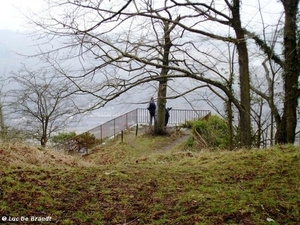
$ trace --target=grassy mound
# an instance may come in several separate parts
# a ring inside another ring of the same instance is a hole
[[[300,148],[292,146],[278,146],[271,149],[261,150],[218,151],[214,152],[203,150],[189,149],[183,143],[176,146],[169,144],[181,138],[180,133],[164,137],[157,137],[126,135],[123,144],[118,140],[94,148],[89,155],[83,157],[66,155],[51,151],[43,151],[22,145],[2,145],[0,149],[1,160],[0,181],[0,216],[4,215],[11,219],[25,217],[30,221],[33,215],[35,220],[49,219],[58,224],[215,224],[300,224],[300,169]]]

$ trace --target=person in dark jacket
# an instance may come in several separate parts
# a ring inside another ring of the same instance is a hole
[[[165,115],[165,126],[167,126],[169,119],[170,115],[169,111],[173,108],[171,106],[170,108],[166,108]]]
[[[152,124],[153,118],[155,122],[156,103],[155,105],[154,99],[153,96],[150,100],[149,104],[147,108],[149,110],[150,116],[150,121],[149,125],[151,126]]]

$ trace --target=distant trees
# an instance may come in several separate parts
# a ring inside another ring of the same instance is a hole
[[[24,130],[29,137],[39,140],[42,147],[45,147],[48,141],[50,136],[53,132],[57,132],[61,129],[65,127],[68,122],[68,118],[74,114],[77,110],[76,103],[73,98],[72,94],[72,90],[66,79],[55,71],[44,68],[36,70],[29,69],[24,66],[21,70],[12,74],[12,82],[14,82],[14,89],[9,92],[10,102],[9,107],[11,111],[10,119],[16,123],[12,125]]]
[[[5,109],[4,103],[5,95],[6,95],[3,89],[4,89],[4,86],[7,85],[7,80],[4,76],[2,77],[1,77],[0,94],[0,139],[3,140],[6,138],[7,132],[7,127],[5,119],[6,119],[5,116],[6,118],[4,107]]]
[[[285,15],[283,25],[280,25],[281,17],[275,22],[284,29],[284,35],[280,47],[270,46],[267,38],[263,39],[252,30],[251,23],[254,18],[246,18],[246,14],[241,13],[244,6],[241,0],[221,1],[210,0],[198,2],[170,0],[158,1],[121,0],[117,2],[108,0],[74,1],[61,1],[49,1],[48,14],[43,11],[39,18],[33,20],[34,24],[43,30],[43,34],[39,33],[39,38],[59,39],[63,42],[61,46],[41,53],[53,58],[64,65],[77,57],[80,64],[69,73],[65,73],[66,77],[82,92],[94,96],[97,100],[94,107],[100,107],[113,100],[128,91],[143,84],[157,82],[158,90],[158,123],[156,131],[160,133],[164,119],[162,115],[167,98],[171,97],[175,98],[188,92],[196,90],[206,84],[217,93],[222,92],[221,96],[226,96],[227,110],[230,114],[228,118],[232,120],[233,110],[238,110],[238,130],[240,146],[251,147],[253,138],[252,127],[251,98],[250,86],[251,74],[249,68],[249,46],[254,47],[254,42],[259,46],[265,57],[252,58],[253,61],[264,61],[266,57],[270,60],[282,66],[284,85],[284,95],[282,116],[279,121],[271,101],[272,117],[276,116],[277,127],[276,142],[281,143],[293,142],[295,136],[296,118],[296,110],[298,98],[298,79],[299,71],[296,14],[297,16],[299,0],[281,1]],[[177,96],[169,96],[166,91],[170,81],[174,82],[183,78],[192,81],[190,90],[179,90]],[[225,56],[226,51],[236,51],[238,55],[229,61]],[[285,57],[283,61],[274,52],[282,46]],[[263,13],[257,4],[257,9],[263,19]],[[119,72],[114,74],[116,67]]]

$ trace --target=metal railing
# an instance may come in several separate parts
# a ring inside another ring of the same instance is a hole
[[[95,138],[102,140],[106,138],[113,137],[125,130],[137,124],[149,124],[150,116],[148,110],[144,108],[138,108],[113,119],[92,129],[87,131],[89,133],[95,136]],[[173,109],[169,112],[170,115],[168,124],[173,125],[177,125],[185,123],[186,121],[203,118],[212,112],[209,110],[193,110],[177,109]]]

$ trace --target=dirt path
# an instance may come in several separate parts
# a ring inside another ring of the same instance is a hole
[[[181,131],[182,133],[180,137],[175,140],[170,142],[169,144],[165,146],[158,150],[161,151],[166,151],[173,148],[183,142],[187,141],[188,137],[189,139],[190,134],[190,130],[186,129]],[[170,128],[173,129],[175,128]]]
[[[173,148],[188,139],[191,133],[189,129],[182,128],[180,131],[180,134],[177,134],[176,138],[172,140],[167,144],[156,150],[159,151],[166,151]],[[135,137],[136,139],[135,131],[131,130],[129,133],[125,134],[125,141],[134,147],[138,147],[135,145],[139,144],[134,141]],[[146,130],[150,128],[147,126],[142,126],[144,127],[139,127],[137,136],[143,135],[148,131]],[[172,133],[173,132],[179,132],[174,130],[177,129],[174,127],[170,127],[166,128]]]
[[[191,133],[189,129],[182,128],[180,131],[180,134],[177,134],[177,138],[171,141],[167,144],[166,145],[161,147],[158,151],[166,151],[173,148],[188,139]],[[138,136],[141,135],[145,134],[149,128],[148,126],[142,126],[144,127],[140,127],[138,131]],[[127,140],[133,144],[133,139],[136,137],[134,132],[130,132],[129,136],[127,136]],[[167,128],[170,133],[175,132],[179,132],[174,130],[177,129],[174,127],[169,127]]]

